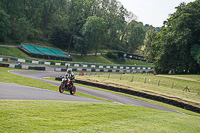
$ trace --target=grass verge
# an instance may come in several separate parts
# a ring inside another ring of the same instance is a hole
[[[200,126],[199,128],[200,117],[182,114],[174,113],[152,109],[135,106],[114,104],[90,103],[71,102],[49,101],[0,101],[0,132],[66,132],[75,133],[80,132],[84,133],[103,132],[107,133],[136,132],[146,132],[150,133],[159,132],[166,132],[175,133],[179,132],[186,133],[188,132],[195,133],[199,132]]]

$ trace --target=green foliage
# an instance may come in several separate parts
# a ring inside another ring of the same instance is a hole
[[[6,14],[4,10],[0,8],[0,43],[1,41],[5,41],[5,40],[7,37],[11,32],[9,19],[9,15]]]
[[[12,37],[16,40],[20,42],[22,42],[26,40],[27,40],[28,35],[30,34],[31,27],[29,23],[26,19],[27,18],[20,18],[17,20],[15,20],[15,24],[13,26],[12,36],[13,35]]]
[[[61,28],[55,28],[52,34],[51,35],[49,40],[50,42],[51,43],[55,46],[63,49],[67,49],[67,45],[68,46],[71,35],[67,29]]]
[[[118,56],[112,52],[110,50],[106,55],[107,57],[112,59],[117,60]]]
[[[105,20],[99,17],[93,16],[92,17],[88,17],[86,22],[83,26],[82,31],[81,29],[81,33],[84,37],[84,40],[88,46],[88,47],[92,47],[95,48],[96,53],[97,55],[98,49],[100,46],[100,45],[104,39],[105,33],[106,23],[103,21]]]
[[[196,44],[194,44],[191,49],[191,54],[194,59],[195,60],[196,60],[199,65],[200,63],[200,45]]]
[[[152,44],[153,41],[156,35],[156,33],[155,29],[153,29],[149,28],[146,33],[146,35],[144,41],[144,45],[145,49],[144,50],[145,58],[146,58],[148,62],[153,62],[156,54],[155,51],[156,51]]]
[[[192,2],[187,5],[185,3],[179,4],[181,5],[176,8],[178,10],[174,13],[170,15],[172,16],[166,21],[165,20],[164,26],[161,31],[161,33],[158,33],[153,41],[151,45],[153,50],[156,54],[154,60],[155,58],[155,68],[158,73],[167,73],[171,70],[175,70],[177,74],[178,73],[200,73],[200,66],[196,58],[193,58],[197,55],[196,54],[191,55],[191,49],[193,46],[193,44],[200,44],[200,36],[199,38],[200,30],[200,18],[198,17],[200,14],[200,0],[196,0],[195,2]]]

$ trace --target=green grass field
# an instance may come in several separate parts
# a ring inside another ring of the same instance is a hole
[[[199,79],[199,75],[191,75],[188,77],[194,77],[189,79],[195,79],[198,81],[194,81],[182,79],[178,79],[173,77],[155,76],[151,74],[147,75],[148,74],[121,74],[123,75],[116,74],[112,75],[112,73],[109,77],[109,75],[98,75],[88,76],[90,75],[82,76],[78,76],[75,78],[79,79],[94,82],[96,82],[108,85],[120,87],[127,89],[130,89],[155,95],[166,97],[172,99],[199,107],[200,107],[200,95],[197,93],[200,93],[200,82],[196,79]],[[190,92],[183,90],[188,86]]]
[[[128,133],[132,132],[149,133],[159,132],[161,133],[166,132],[175,133],[179,132],[184,133],[195,133],[199,132],[200,126],[199,127],[200,117],[183,114],[174,113],[151,109],[142,107],[125,105],[113,104],[90,103],[72,102],[50,101],[0,101],[0,132],[60,132],[79,133],[77,132],[86,133],[109,133],[119,133],[123,132]]]

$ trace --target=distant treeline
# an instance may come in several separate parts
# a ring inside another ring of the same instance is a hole
[[[122,51],[131,53],[139,47],[144,44],[144,41],[146,30],[149,26],[137,21],[136,17],[132,12],[128,12],[121,3],[116,0],[0,0],[0,41],[6,41],[11,40],[15,42],[38,42],[36,41],[45,42],[49,42],[60,48],[70,51],[72,49],[82,54],[87,54],[91,50],[96,51],[100,48],[108,48]]]

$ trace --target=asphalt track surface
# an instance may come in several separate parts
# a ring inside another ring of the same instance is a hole
[[[102,102],[97,100],[96,100],[78,96],[74,95],[74,96],[70,95],[69,92],[64,93],[62,94],[58,92],[44,89],[37,88],[18,85],[13,84],[1,83],[0,84],[0,99],[27,100],[54,100],[73,101],[94,102]],[[111,101],[115,103],[130,105],[140,106],[145,107],[156,109],[173,112],[180,113],[182,112],[180,112],[160,106],[136,99],[133,98],[120,95],[102,91],[98,90],[88,89],[90,88],[81,87],[76,85],[77,89],[77,91],[83,93],[94,96],[98,97]],[[37,80],[55,85],[59,87],[60,83],[60,82],[53,81],[42,79],[45,77],[53,77],[62,76],[66,73],[64,72],[44,71],[30,71],[16,70],[12,70],[8,72]],[[16,89],[18,91],[15,93]]]

